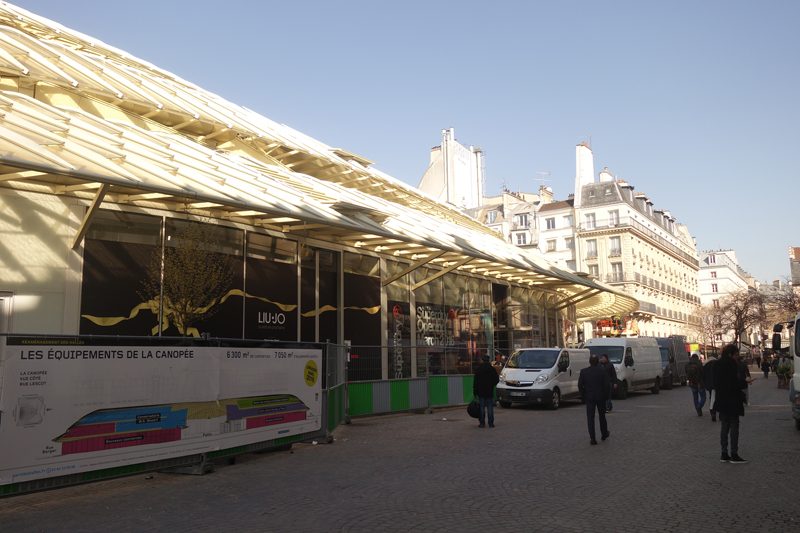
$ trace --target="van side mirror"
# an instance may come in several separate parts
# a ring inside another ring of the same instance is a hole
[[[633,366],[634,362],[633,357],[631,356],[626,356],[625,359],[625,365],[626,367],[630,367]]]
[[[780,351],[781,349],[781,334],[779,333],[774,333],[772,337],[772,350],[775,351]]]

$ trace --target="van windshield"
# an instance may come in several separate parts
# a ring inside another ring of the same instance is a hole
[[[530,349],[531,350],[523,350],[514,352],[509,359],[506,368],[537,369],[548,369],[553,367],[560,352],[559,350]]]
[[[623,357],[623,350],[622,346],[594,345],[584,347],[590,350],[591,355],[597,355],[599,359],[604,354],[608,356],[609,361],[614,364],[621,364]]]

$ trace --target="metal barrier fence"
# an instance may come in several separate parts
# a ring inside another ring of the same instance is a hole
[[[0,484],[0,496],[16,494],[153,471],[167,471],[198,474],[204,473],[213,469],[209,460],[222,457],[231,458],[239,454],[285,448],[295,442],[311,441],[332,442],[331,432],[347,418],[346,352],[344,347],[327,344],[314,344],[314,348],[322,350],[322,366],[320,374],[320,429],[283,437],[201,453],[194,453],[172,458],[129,463],[122,461],[120,466],[65,475],[55,475],[61,468],[52,468],[53,476],[36,479]],[[10,346],[8,341],[17,342],[19,338],[28,339],[32,346],[53,344],[70,345],[74,353],[76,345],[87,343],[118,348],[119,360],[124,360],[126,348],[142,345],[170,343],[174,346],[187,347],[210,347],[219,349],[252,347],[258,344],[287,351],[308,348],[310,343],[299,343],[248,341],[233,339],[203,339],[156,337],[85,336],[77,335],[24,335],[0,333],[0,398],[4,389],[9,390],[10,385],[19,386],[21,377],[12,375],[7,371],[12,349],[15,363],[19,367],[20,345]],[[12,413],[19,419],[19,413],[15,413],[7,407],[0,420],[0,424],[16,426]],[[53,390],[48,390],[48,402],[52,404],[59,402]],[[107,365],[109,369],[108,386],[113,388],[114,378],[112,367]],[[142,397],[139,405],[148,405],[148,398]],[[37,393],[46,387],[29,388]],[[262,362],[265,368],[269,364],[265,358]],[[46,360],[48,354],[42,354],[41,359]],[[21,354],[25,360],[26,347]],[[33,363],[37,362],[35,350]]]
[[[434,407],[462,405],[472,400],[473,377],[478,361],[472,361],[478,356],[471,356],[465,345],[450,347],[422,346],[355,346],[350,348],[350,361],[348,367],[348,416],[370,415],[421,409],[431,412]],[[381,379],[385,360],[389,379]],[[417,376],[411,378],[411,370],[416,366]]]

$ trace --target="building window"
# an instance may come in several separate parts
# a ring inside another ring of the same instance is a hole
[[[716,264],[716,257],[714,255],[710,255],[708,259],[709,259],[709,264]]]
[[[589,274],[592,276],[599,277],[599,266],[597,265],[590,265],[588,266]]]
[[[555,239],[553,240],[548,240],[547,243],[547,250],[548,252],[552,252],[556,251],[556,241]]]
[[[527,244],[527,235],[524,233],[519,233],[516,235],[517,245],[523,245]]]
[[[715,340],[718,341],[722,341],[722,334],[715,334]]]
[[[718,299],[714,299],[712,302],[714,308],[719,308],[719,301]]]
[[[605,195],[607,196],[612,194],[612,191],[610,187],[605,189]]]
[[[590,190],[588,195],[590,199],[595,197],[595,192],[594,190]]]
[[[566,262],[566,264],[567,268],[573,271],[576,271],[576,261],[574,260],[570,260]]]
[[[587,246],[587,250],[586,255],[587,259],[597,258],[597,241],[595,239],[586,241]]]
[[[718,285],[715,283],[711,285],[711,289],[713,293],[718,293]]]
[[[546,221],[546,230],[555,229],[555,218],[547,218]]]
[[[565,248],[569,250],[574,250],[575,246],[574,245],[574,238],[565,238]]]
[[[496,222],[498,213],[497,211],[492,210],[487,213],[487,224],[491,224],[495,222]]]
[[[609,226],[615,226],[619,225],[619,212],[618,210],[614,210],[609,212]]]
[[[710,277],[713,278],[717,278],[717,273],[716,271],[712,271],[711,273],[710,271]]]
[[[612,263],[612,281],[618,282],[623,280],[623,274],[622,263]]]
[[[574,222],[573,215],[568,215],[563,217],[564,227],[573,227]]]
[[[528,215],[526,214],[520,214],[522,215],[518,215],[518,223],[519,227],[526,228],[528,227]]]
[[[609,238],[610,251],[610,255],[621,255],[622,250],[621,249],[621,240],[619,236]]]
[[[586,215],[586,229],[594,229],[596,225],[596,221],[594,212]]]

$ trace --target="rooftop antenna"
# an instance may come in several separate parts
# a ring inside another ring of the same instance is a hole
[[[544,182],[549,182],[553,180],[542,178],[533,178],[533,181],[543,181],[542,186],[544,186]],[[535,174],[539,174],[543,176],[547,176],[551,175],[551,172],[538,171],[534,171]]]
[[[502,183],[502,189],[504,192],[508,192],[507,181],[505,178],[503,178]]]
[[[591,135],[589,134],[582,136],[579,138],[584,138],[588,137],[589,141],[589,148],[592,149],[592,146]]]

